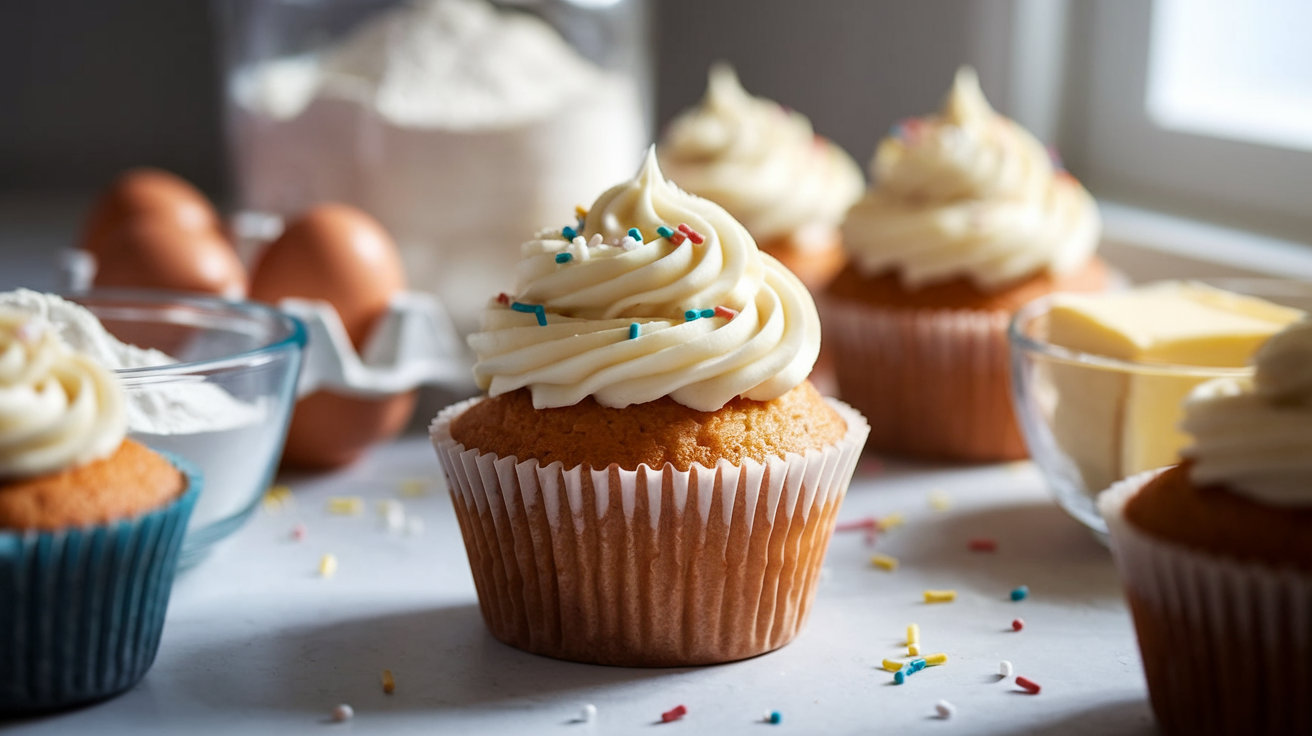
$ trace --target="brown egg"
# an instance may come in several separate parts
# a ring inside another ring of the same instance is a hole
[[[83,247],[99,257],[103,255],[113,234],[127,223],[140,221],[165,222],[181,231],[222,233],[222,223],[208,199],[187,181],[167,171],[151,168],[137,168],[126,171],[115,180],[94,205],[84,226]]]
[[[152,288],[199,292],[238,299],[245,293],[246,273],[235,252],[224,237],[215,229],[188,229],[167,218],[143,217],[123,222],[104,237],[97,254],[98,268],[93,282],[96,286]]]
[[[250,298],[272,303],[290,297],[326,300],[335,307],[356,350],[361,349],[395,293],[405,288],[404,272],[394,241],[376,220],[356,208],[337,204],[319,205],[291,223],[259,259],[251,275]],[[336,468],[354,461],[369,445],[392,437],[404,427],[415,405],[415,392],[379,399],[361,399],[319,391],[297,402],[282,461],[289,466],[318,469]]]

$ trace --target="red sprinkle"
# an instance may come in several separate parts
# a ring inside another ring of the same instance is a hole
[[[1041,686],[1031,680],[1022,676],[1017,676],[1015,680],[1017,685],[1032,694],[1039,694],[1041,690]]]
[[[1021,631],[1024,627],[1024,621],[1019,618],[1013,620],[1012,625],[1012,629],[1017,632]]]
[[[306,527],[302,524],[298,523],[292,528],[291,535],[294,541],[302,541],[306,535]]]
[[[968,541],[968,550],[975,552],[994,552],[997,548],[997,541],[991,538],[975,538]]]
[[[835,526],[835,532],[843,532],[869,530],[878,530],[878,521],[873,517],[866,517],[866,518],[849,522],[844,522]]]
[[[669,238],[670,242],[676,245],[681,245],[687,237],[685,233],[679,232],[674,232]]]
[[[693,229],[685,223],[678,226],[678,230],[688,237],[694,244],[700,244],[704,243],[705,239],[702,235]]]
[[[498,294],[496,298],[496,302],[503,305],[508,305],[510,302],[510,298],[508,294],[503,292]]]
[[[727,307],[721,306],[715,306],[714,311],[716,316],[723,318],[727,320],[731,320],[738,315],[737,311]],[[694,243],[700,242],[694,239]]]
[[[679,705],[669,711],[663,713],[661,717],[661,721],[666,723],[681,719],[683,716],[687,714],[687,708],[683,705]]]

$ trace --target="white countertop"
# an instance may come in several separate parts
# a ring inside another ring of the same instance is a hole
[[[663,712],[683,703],[688,716],[662,728],[686,733],[761,734],[772,728],[791,733],[1134,734],[1154,732],[1132,629],[1108,552],[1050,501],[1035,470],[1027,464],[980,467],[878,467],[865,461],[839,515],[844,520],[901,511],[908,521],[867,548],[861,533],[835,534],[809,624],[791,646],[751,660],[707,668],[638,670],[560,662],[520,652],[494,640],[484,629],[456,521],[427,438],[409,437],[381,448],[347,471],[315,478],[286,478],[297,496],[295,510],[261,510],[252,522],[176,583],[157,662],[139,686],[119,698],[77,711],[7,724],[15,736],[64,733],[129,734],[222,734],[647,733]],[[918,673],[900,687],[878,666],[884,657],[901,657],[906,624],[920,624],[925,652],[946,652],[950,662]],[[389,532],[376,513],[377,501],[397,497],[426,527],[419,537]],[[325,500],[343,494],[364,497],[365,513],[354,517],[328,514]],[[996,675],[1003,658],[1044,688],[1032,696]],[[921,602],[925,588],[954,588],[956,602],[930,605]],[[896,572],[883,572],[867,562],[873,549],[901,559]],[[340,562],[332,580],[317,576],[319,558],[330,551]],[[331,723],[329,713],[337,703],[349,703],[357,714],[348,724]],[[969,552],[965,543],[972,537],[995,537],[996,553]],[[404,481],[422,477],[430,490],[421,497],[401,496]],[[957,706],[951,721],[937,720],[933,705],[942,698]],[[571,723],[585,703],[596,704],[594,724]],[[384,695],[379,677],[385,668],[395,673],[396,693]],[[1031,589],[1027,601],[1011,603],[1008,591],[1022,583]],[[929,501],[935,490],[952,500],[949,510],[935,510]],[[783,715],[777,727],[761,722],[772,709]],[[300,542],[289,533],[298,522],[307,530]],[[1023,632],[1010,631],[1015,617],[1025,619]]]

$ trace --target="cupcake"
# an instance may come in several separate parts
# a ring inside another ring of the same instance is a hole
[[[872,419],[870,445],[878,451],[926,457],[980,461],[1019,459],[1027,455],[1009,401],[1009,357],[1005,330],[1012,315],[1027,301],[1057,291],[1097,291],[1107,287],[1107,267],[1093,256],[1100,237],[1100,218],[1093,198],[1074,178],[1054,165],[1043,145],[1017,124],[995,113],[983,96],[973,69],[961,68],[939,114],[901,122],[879,145],[871,165],[872,187],[850,211],[841,231],[851,261],[828,288],[820,304],[835,361],[840,395]]]
[[[628,666],[683,666],[732,661],[771,651],[793,640],[807,617],[833,524],[869,428],[861,416],[840,402],[822,398],[806,380],[819,349],[819,321],[810,295],[797,278],[772,257],[759,252],[747,230],[719,206],[666,182],[651,151],[636,178],[604,192],[575,228],[543,233],[523,245],[515,292],[489,302],[481,330],[468,339],[478,358],[474,376],[489,395],[444,409],[431,426],[432,439],[447,477],[486,624],[496,639],[530,652],[575,661]]]
[[[20,312],[0,309],[0,715],[69,706],[104,698],[129,688],[143,676],[155,657],[181,540],[200,485],[194,473],[127,438],[123,390],[112,372],[66,346],[54,330]]]
[[[1098,499],[1131,607],[1153,707],[1163,731],[1169,734],[1312,734],[1312,321],[1304,320],[1271,338],[1259,352],[1254,379],[1217,379],[1198,387],[1185,404],[1184,430],[1194,438],[1180,465],[1135,476],[1112,487]]]
[[[859,166],[840,147],[813,132],[809,119],[772,101],[750,95],[744,90],[731,66],[719,62],[711,68],[705,97],[698,106],[679,115],[671,124],[659,148],[660,163],[670,177],[688,191],[716,202],[746,227],[761,249],[779,260],[813,290],[820,289],[838,273],[845,261],[838,227],[847,211],[860,197],[865,184]]]

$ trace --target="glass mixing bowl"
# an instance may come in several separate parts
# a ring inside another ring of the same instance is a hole
[[[129,436],[152,448],[177,454],[192,462],[202,470],[206,485],[195,507],[181,551],[180,566],[193,566],[219,541],[238,529],[258,506],[278,466],[290,418],[306,335],[301,322],[266,305],[162,292],[119,290],[97,290],[68,297],[90,310],[113,336],[128,344],[161,351],[179,362],[116,371],[125,388],[129,409]]]
[[[1252,367],[1224,368],[1125,361],[1063,348],[1047,341],[1047,319],[1052,299],[1047,296],[1023,307],[1008,327],[1012,362],[1012,394],[1015,411],[1029,450],[1059,504],[1106,544],[1108,528],[1096,509],[1095,497],[1115,482],[1136,473],[1175,462],[1175,453],[1189,441],[1175,426],[1182,415],[1181,403],[1192,388],[1210,379],[1252,375]],[[1274,279],[1220,279],[1204,281],[1209,285],[1312,312],[1312,284]],[[1135,438],[1146,429],[1153,435],[1149,446]]]

